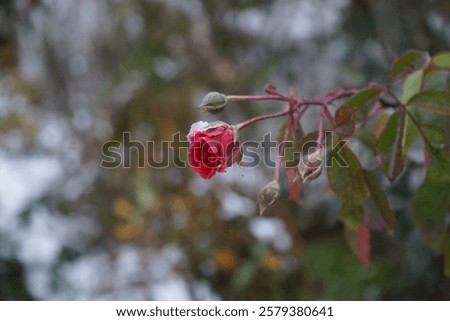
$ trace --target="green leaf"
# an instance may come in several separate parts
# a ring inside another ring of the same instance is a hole
[[[413,121],[408,117],[406,120],[405,142],[404,148],[406,152],[411,146],[412,147],[415,142],[421,137],[420,133]]]
[[[391,149],[395,142],[397,130],[399,126],[400,122],[400,112],[396,112],[391,115],[388,121],[379,138],[378,143],[376,147],[376,153],[378,154],[387,152]]]
[[[425,124],[421,126],[422,132],[423,132],[425,136],[428,141],[435,149],[440,150],[444,149],[446,145],[446,135],[445,131],[441,128],[436,126]]]
[[[419,92],[421,88],[424,71],[425,70],[421,69],[415,71],[406,77],[406,78],[403,84],[402,95],[401,101],[404,103],[408,102],[410,98]]]
[[[354,95],[347,101],[345,105],[352,108],[356,109],[355,117],[357,121],[363,120],[366,114],[371,110],[375,103],[378,99],[381,93],[380,89],[374,88],[367,88],[360,91]]]
[[[408,106],[422,108],[427,109],[450,117],[450,92],[446,91],[425,91],[412,96],[408,103]]]
[[[391,182],[393,182],[399,174],[403,171],[404,165],[404,161],[403,157],[405,140],[406,118],[404,113],[395,112],[391,117],[381,135],[376,150],[376,154],[381,154],[380,156],[384,171]]]
[[[446,230],[445,217],[447,209],[449,205],[450,195],[450,183],[442,182],[425,182],[414,195],[413,204],[414,211],[413,216],[414,221],[426,243],[437,253],[440,251],[443,238]]]
[[[430,163],[427,170],[427,181],[432,182],[445,182],[450,183],[450,152],[446,150],[437,150],[431,151],[427,150],[428,154],[430,158]]]
[[[330,164],[327,169],[328,177],[330,186],[336,195],[345,201],[352,202],[356,204],[362,204],[369,195],[360,164],[358,160],[351,150],[348,147],[344,146],[338,151],[331,151],[328,156],[332,159],[334,157],[341,157],[348,166],[342,166],[337,162],[330,161],[326,164]]]
[[[410,50],[401,55],[396,61],[391,68],[388,75],[388,79],[390,83],[392,83],[405,77],[415,71],[422,68],[430,62],[430,58],[427,53],[415,50]]]
[[[360,91],[351,97],[350,97],[346,103],[346,105],[352,107],[356,108],[360,108],[364,107],[367,103],[372,103],[377,100],[381,92],[380,89],[374,88],[367,88]]]
[[[294,143],[295,142],[289,141],[286,142],[284,146],[284,160],[287,168],[296,168],[298,161],[299,160],[295,160],[294,154],[296,151],[296,149]]]
[[[449,84],[449,71],[435,68],[434,69],[425,69],[426,73],[424,75],[422,82],[422,86],[421,90],[424,91],[434,90],[447,91],[450,89]]]
[[[394,230],[395,226],[395,221],[396,221],[394,213],[391,208],[387,199],[386,195],[380,186],[378,181],[373,173],[365,171],[364,176],[365,180],[370,192],[370,194],[381,214],[388,227],[389,230]]]
[[[316,147],[317,145],[318,131],[314,131],[309,133],[297,141],[296,147],[296,151],[298,151],[302,153],[302,155],[306,155],[311,151],[310,148],[312,147]]]
[[[432,61],[434,65],[441,67],[446,67],[450,68],[450,52],[443,52],[438,54],[437,54],[432,57]]]
[[[336,110],[335,117],[335,125],[334,132],[340,137],[348,137],[352,135],[354,131],[355,127],[355,119],[353,109],[349,106],[344,105]]]
[[[353,231],[356,231],[363,220],[364,216],[364,210],[362,205],[358,205],[350,201],[348,202],[343,202],[338,216],[344,226]]]
[[[372,151],[374,151],[378,142],[372,130],[369,130],[365,128],[360,128],[357,132],[356,134],[360,142],[363,144]]]

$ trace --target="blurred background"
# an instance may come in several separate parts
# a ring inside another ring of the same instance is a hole
[[[275,83],[280,91],[288,93],[291,86],[305,98],[336,87],[364,86],[370,79],[382,82],[392,57],[411,47],[435,53],[450,48],[450,2],[446,0],[223,0],[159,0],[135,1],[113,0],[1,0],[0,11],[0,300],[253,300],[390,300],[448,299],[449,280],[442,275],[442,259],[425,245],[411,222],[411,196],[423,178],[421,163],[413,160],[394,186],[385,185],[398,222],[395,236],[372,235],[372,268],[365,270],[345,243],[341,225],[336,217],[339,201],[324,188],[324,176],[303,188],[301,207],[289,201],[286,191],[262,218],[257,215],[256,194],[272,177],[272,170],[263,166],[239,170],[234,167],[206,182],[189,168],[139,168],[137,154],[130,154],[131,168],[100,168],[102,144],[110,140],[122,141],[123,132],[131,132],[131,140],[157,143],[147,156],[156,161],[172,156],[158,142],[173,141],[176,132],[184,139],[193,121],[221,119],[233,124],[259,114],[281,108],[276,102],[229,106],[222,115],[200,115],[194,108],[206,93],[213,90],[231,94],[260,94],[267,82]],[[267,121],[243,132],[243,140],[258,140],[270,129],[277,136],[280,121]],[[177,157],[186,158],[185,151],[175,149]]]

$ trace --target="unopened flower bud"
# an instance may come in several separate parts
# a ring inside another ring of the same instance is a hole
[[[266,93],[271,94],[275,94],[277,93],[277,89],[275,85],[271,83],[270,83],[266,85],[265,89]]]
[[[202,112],[206,112],[217,113],[223,110],[227,102],[227,98],[225,95],[218,92],[209,92],[204,98],[202,102],[197,108]]]
[[[258,193],[257,197],[259,205],[259,212],[261,216],[265,210],[271,205],[272,205],[277,198],[278,198],[280,187],[278,181],[274,180],[265,185]]]
[[[298,168],[301,180],[304,182],[313,180],[320,176],[324,160],[323,161],[322,149],[317,149],[316,151],[308,155],[299,163]]]

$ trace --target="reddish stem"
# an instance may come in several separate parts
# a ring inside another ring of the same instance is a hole
[[[323,127],[325,110],[326,106],[324,105],[319,117],[319,125],[317,142],[317,146],[316,148],[317,150],[321,149],[322,145],[324,132]]]
[[[234,126],[238,129],[239,130],[240,130],[256,122],[267,119],[279,117],[284,116],[291,113],[291,109],[289,107],[288,109],[278,112],[270,114],[259,116],[249,119]]]
[[[285,101],[289,101],[290,99],[281,95],[261,95],[257,96],[249,95],[229,95],[231,96],[226,96],[228,102],[229,101],[263,101],[270,100]]]
[[[329,110],[327,105],[326,104],[323,106],[323,110],[324,114],[328,119],[333,126],[335,125],[335,119],[331,114]]]
[[[332,124],[334,124],[334,119],[328,109],[327,105],[337,99],[355,94],[358,90],[354,89],[349,89],[347,90],[337,90],[331,91],[325,94],[316,96],[313,100],[303,100],[298,101],[292,98],[287,97],[280,94],[262,95],[257,96],[245,95],[235,95],[227,96],[227,101],[255,101],[276,100],[289,102],[289,108],[285,110],[271,114],[255,117],[235,125],[238,130],[242,129],[256,122],[266,119],[280,117],[288,114],[292,114],[295,110],[299,110],[302,106],[307,106],[299,112],[297,119],[299,120],[309,105],[317,105],[322,106],[323,110],[322,111]]]
[[[290,117],[288,121],[289,123],[286,127],[282,142],[281,143],[279,147],[279,151],[277,159],[276,167],[275,168],[273,180],[278,181],[279,177],[279,173],[281,165],[282,158],[284,157],[284,151],[286,142],[288,138],[291,126],[292,121],[293,119],[291,114]]]

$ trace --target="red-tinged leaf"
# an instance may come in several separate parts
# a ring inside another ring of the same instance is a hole
[[[391,84],[405,77],[410,74],[416,70],[420,69],[427,65],[431,60],[427,53],[415,50],[410,50],[401,55],[396,61],[391,68],[389,72],[388,79]]]
[[[430,153],[429,153],[427,148],[424,148],[424,166],[426,170],[428,170],[431,164],[431,158]]]
[[[357,158],[351,150],[348,147],[344,146],[339,150],[329,152],[329,157],[327,171],[329,183],[331,188],[336,195],[345,201],[361,204],[366,200],[369,195],[360,164]]]
[[[391,117],[381,135],[377,145],[376,151],[380,156],[383,169],[390,181],[393,182],[403,170],[404,166],[404,162],[403,155],[405,138],[406,122],[406,118],[404,113],[395,112]]]
[[[444,238],[442,246],[442,252],[444,255],[444,273],[446,276],[446,277],[450,278],[450,225],[448,225],[447,228],[447,230],[444,236]]]
[[[340,137],[348,137],[352,135],[354,131],[355,127],[355,120],[353,108],[345,105],[336,110],[335,119],[335,125],[334,132]]]
[[[339,213],[339,218],[342,222],[344,226],[344,233],[345,239],[352,252],[357,256],[364,267],[368,268],[370,264],[370,234],[368,226],[364,221],[364,215],[363,206],[355,204],[351,202],[344,202]]]
[[[364,222],[359,225],[357,233],[358,241],[358,257],[362,265],[367,269],[369,269],[370,265],[370,232],[368,226]]]
[[[437,54],[432,57],[432,61],[434,65],[439,67],[450,68],[450,52],[443,52]]]
[[[300,197],[301,183],[299,177],[299,173],[296,167],[295,168],[291,168],[287,167],[286,169],[286,173],[288,180],[288,189],[289,195],[291,200],[297,204],[300,204],[301,200]]]
[[[431,90],[429,91],[424,91],[419,93],[415,95],[409,100],[407,105],[410,107],[414,107],[426,109],[438,113],[442,114],[446,116],[450,116],[450,92],[446,91]]]
[[[439,253],[441,249],[441,245],[446,231],[446,225],[445,218],[450,199],[450,183],[446,182],[425,182],[417,191],[414,196],[413,203],[413,219],[420,233],[428,245],[437,253]]]
[[[374,202],[385,222],[388,229],[388,232],[392,232],[395,228],[396,219],[394,213],[391,208],[389,204],[388,200],[378,181],[373,173],[365,171],[364,176],[365,180],[370,192],[370,194]]]
[[[381,134],[384,129],[390,118],[389,116],[391,116],[386,112],[381,112],[377,120],[376,121],[373,131],[373,133],[374,135],[377,140],[381,137]],[[376,149],[376,145],[374,149],[375,151]]]

